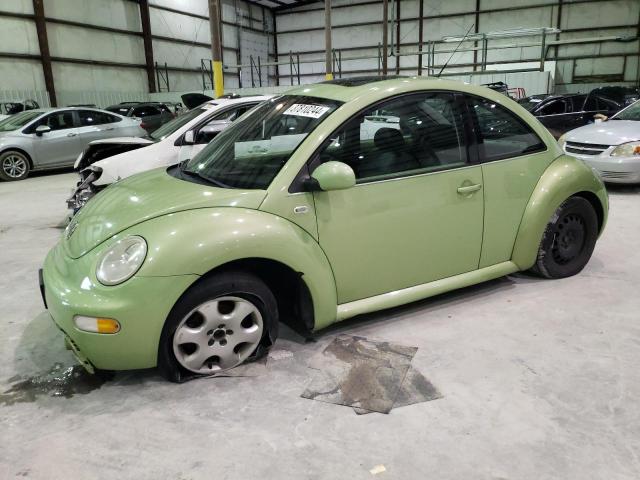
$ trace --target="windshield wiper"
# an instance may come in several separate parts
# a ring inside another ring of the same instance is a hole
[[[179,163],[179,168],[181,173],[196,177],[206,182],[218,187],[223,188],[231,188],[231,187],[219,181],[204,175],[199,172],[185,169],[189,161],[188,159]]]

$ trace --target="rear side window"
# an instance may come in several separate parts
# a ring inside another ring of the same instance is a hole
[[[542,107],[538,112],[539,115],[548,115],[563,114],[568,112],[566,101],[562,99],[557,99],[551,101],[547,104]]]
[[[498,104],[490,100],[478,97],[467,97],[478,137],[481,158],[485,161],[491,161],[510,158],[546,150],[546,145],[528,125],[515,114]]]
[[[160,112],[156,107],[150,106],[141,106],[143,107],[138,107],[134,108],[132,115],[136,117],[141,117],[141,118],[153,115],[157,115],[161,113]]]
[[[78,112],[80,118],[80,122],[81,126],[102,125],[100,124],[114,123],[121,120],[120,118],[103,112],[84,110]]]

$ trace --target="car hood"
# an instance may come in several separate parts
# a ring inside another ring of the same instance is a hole
[[[131,144],[142,145],[151,144],[155,141],[146,138],[136,137],[116,137],[114,138],[110,138],[91,141],[89,145],[106,144],[123,144],[127,145]]]
[[[85,205],[74,218],[65,231],[63,239],[66,253],[73,258],[79,258],[109,238],[135,225],[160,216],[192,209],[216,207],[235,207],[257,209],[266,195],[266,191],[219,188],[195,183],[173,177],[163,168],[133,176],[110,186]]]
[[[622,120],[609,120],[605,122],[590,124],[571,131],[566,134],[565,140],[582,143],[588,143],[606,145],[617,145],[628,142],[640,140],[640,121]]]

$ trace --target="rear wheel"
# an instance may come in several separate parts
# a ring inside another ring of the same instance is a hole
[[[532,270],[536,273],[547,278],[562,278],[574,275],[580,272],[588,262],[594,249],[598,234],[598,220],[596,212],[590,202],[580,197],[569,197],[558,209],[546,227],[539,249],[535,265]]]
[[[11,150],[0,154],[0,179],[6,181],[15,181],[24,179],[28,176],[30,169],[30,165],[28,157],[19,151]]]
[[[277,335],[277,304],[272,292],[259,278],[244,272],[226,272],[201,281],[184,294],[172,310],[165,324],[160,342],[158,363],[162,374],[169,380],[179,382],[191,377],[217,374],[233,368],[247,361],[255,360],[265,354]]]

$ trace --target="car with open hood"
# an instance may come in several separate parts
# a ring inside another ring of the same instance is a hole
[[[559,143],[565,152],[582,160],[597,171],[604,181],[611,183],[618,183],[629,184],[640,183],[640,99],[611,117],[593,124],[572,130],[561,137]]]
[[[216,135],[247,111],[270,96],[255,96],[210,100],[178,116],[149,135],[141,138],[115,138],[93,142],[78,157],[74,166],[80,177],[67,202],[68,207],[73,215],[98,192],[113,183],[136,173],[164,166],[168,166],[190,158],[205,147]]]
[[[156,367],[173,382],[222,372],[263,355],[276,339],[280,320],[301,331],[314,332],[347,318],[403,304],[531,268],[546,278],[561,278],[579,273],[587,263],[607,220],[608,204],[604,184],[584,162],[564,154],[551,134],[534,117],[512,100],[488,89],[451,81],[420,78],[351,78],[299,87],[260,104],[220,134],[191,160],[129,177],[102,191],[79,212],[44,261],[41,286],[48,311],[86,369],[120,370]],[[498,131],[490,127],[497,121],[509,126]],[[373,118],[378,126],[365,125]]]

